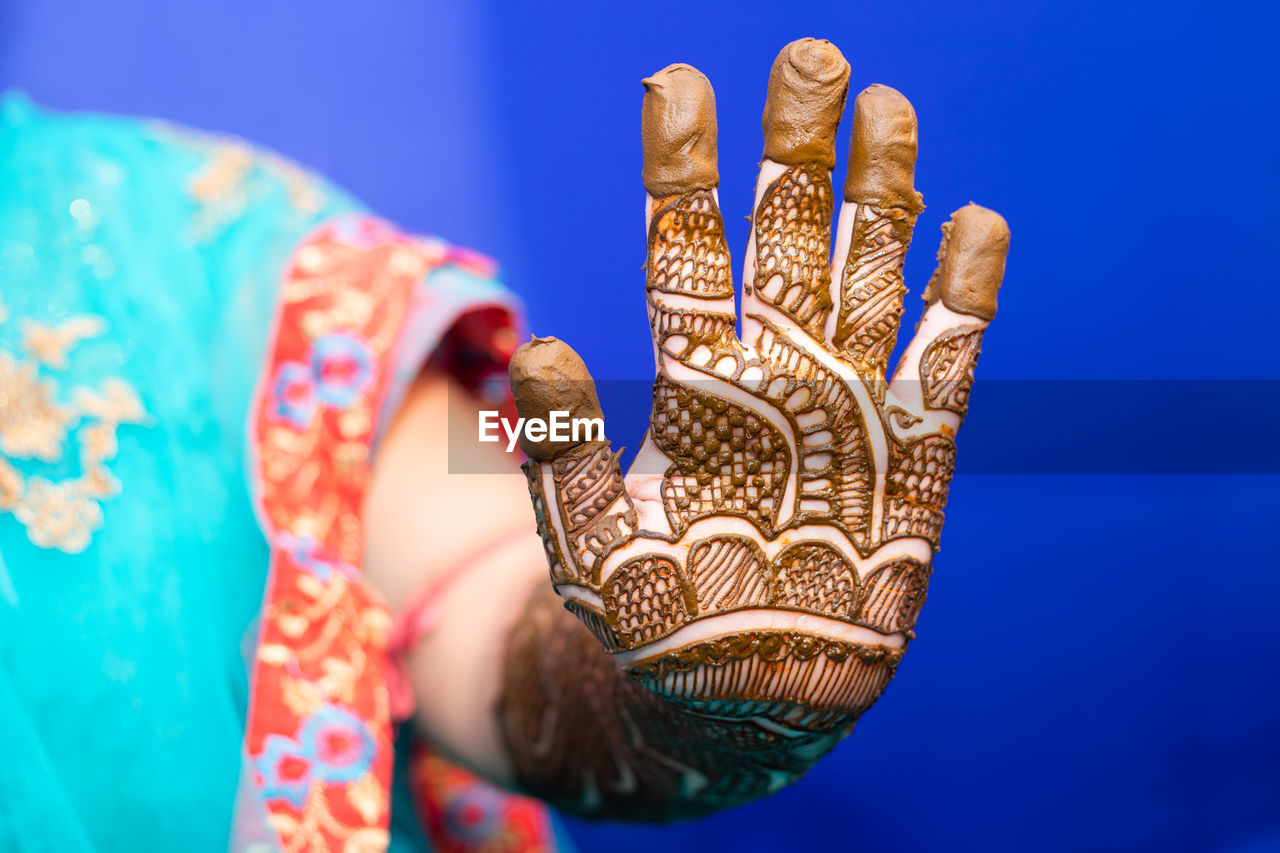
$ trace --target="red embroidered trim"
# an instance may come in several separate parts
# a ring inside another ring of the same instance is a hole
[[[260,509],[272,552],[259,643],[251,667],[251,693],[245,743],[273,827],[285,850],[381,850],[387,848],[394,733],[387,685],[386,652],[392,621],[385,602],[361,580],[359,568],[363,550],[361,508],[371,472],[371,455],[382,407],[395,379],[395,357],[425,274],[446,262],[485,278],[494,272],[488,259],[435,242],[414,242],[370,218],[323,226],[301,245],[284,277],[277,324],[249,426]],[[530,843],[509,850],[547,849],[548,825],[540,806],[493,789],[495,796],[521,804],[497,813],[516,815],[515,832]],[[448,780],[475,779],[455,768]],[[448,799],[448,790],[427,796]]]

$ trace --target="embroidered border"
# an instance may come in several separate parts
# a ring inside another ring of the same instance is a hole
[[[362,530],[360,515],[382,408],[396,385],[395,369],[410,317],[432,309],[419,285],[429,271],[446,264],[485,279],[493,274],[491,261],[436,241],[411,241],[371,218],[323,225],[300,246],[284,277],[278,318],[249,425],[254,487],[272,553],[259,643],[252,665],[251,700],[245,740],[254,776],[284,850],[382,850],[387,846],[394,726],[387,687],[386,650],[391,617],[384,600],[361,580]],[[547,823],[539,805],[502,812],[520,816],[520,849],[546,849]],[[468,784],[483,785],[457,769]]]

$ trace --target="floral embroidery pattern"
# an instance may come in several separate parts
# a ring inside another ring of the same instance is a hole
[[[29,540],[38,547],[74,554],[83,552],[105,521],[101,501],[119,494],[120,484],[106,466],[117,454],[116,428],[122,424],[146,425],[148,416],[132,387],[121,379],[107,379],[98,389],[83,385],[65,385],[61,373],[69,367],[71,351],[79,341],[104,334],[107,325],[101,318],[81,314],[49,326],[26,318],[21,321],[21,345],[15,354],[0,343],[0,512],[10,512],[25,527]],[[20,471],[17,462],[60,463],[73,444],[79,448],[80,476],[56,480]],[[0,325],[8,319],[0,309]]]
[[[386,850],[393,736],[386,650],[392,620],[384,601],[361,580],[362,530],[360,517],[379,414],[393,384],[395,363],[411,311],[424,307],[418,285],[429,270],[446,263],[485,277],[493,273],[488,260],[435,241],[412,242],[371,219],[325,225],[298,249],[284,279],[277,326],[250,426],[258,498],[272,547],[272,569],[265,596],[261,634],[253,668],[246,746],[274,829],[284,850]],[[492,790],[485,813],[506,836],[525,840],[512,851],[544,850],[548,826],[542,806]],[[478,785],[474,778],[455,768],[449,779]],[[513,815],[522,815],[518,836],[505,830]]]
[[[236,138],[192,131],[152,121],[152,132],[167,143],[194,151],[204,158],[201,168],[192,175],[187,184],[187,194],[197,209],[187,237],[194,245],[215,239],[229,225],[245,214],[255,200],[281,186],[294,213],[300,217],[312,217],[324,206],[325,194],[319,181],[310,173],[288,160],[270,152],[261,151]]]
[[[287,420],[297,428],[306,428],[311,422],[317,409],[317,403],[315,395],[314,378],[308,366],[299,362],[287,361],[280,364],[277,369],[271,395],[276,417]]]
[[[256,757],[255,766],[263,781],[263,791],[268,798],[285,799],[298,809],[303,808],[314,780],[333,782],[352,782],[363,777],[372,763],[375,750],[375,740],[364,721],[343,708],[330,704],[323,704],[316,707],[305,720],[296,738],[274,735],[265,737],[263,751]]]
[[[369,389],[374,379],[373,357],[367,345],[348,332],[330,332],[317,339],[312,346],[307,362],[285,361],[278,364],[271,390],[271,402],[277,417],[285,419],[298,428],[307,428],[321,406],[342,410],[354,406]]]
[[[0,410],[0,451],[10,458],[33,458],[48,462],[56,461],[61,457],[68,427],[75,417],[70,409],[55,402],[57,387],[53,381],[40,379],[37,374],[37,365],[31,362],[21,363],[7,352],[0,352],[0,388],[4,389],[4,406]]]
[[[316,395],[324,404],[337,408],[346,408],[355,402],[369,387],[373,378],[373,363],[368,347],[358,339],[347,333],[335,332],[318,339],[313,346],[311,367],[316,383]]]
[[[93,533],[103,525],[103,513],[100,505],[87,497],[77,481],[56,483],[35,476],[28,481],[26,494],[14,511],[15,516],[27,529],[30,540],[39,547],[60,549],[68,553],[79,553],[86,549]]]

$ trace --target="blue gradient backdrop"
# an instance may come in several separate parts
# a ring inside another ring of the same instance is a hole
[[[651,359],[642,299],[642,198],[638,125],[641,77],[675,60],[697,64],[716,84],[720,116],[721,196],[733,246],[742,247],[760,141],[759,115],[769,64],[780,45],[805,34],[832,38],[853,63],[853,84],[890,83],[912,98],[921,120],[918,182],[928,204],[906,267],[915,294],[923,288],[946,214],[972,199],[1004,213],[1014,242],[998,320],[986,338],[981,377],[1019,379],[1278,379],[1276,234],[1280,168],[1275,61],[1277,3],[873,3],[596,3],[225,0],[205,3],[0,0],[0,80],[51,106],[147,115],[242,135],[326,173],[390,218],[499,256],[537,331],[572,341],[600,377],[646,377]],[[946,532],[919,638],[896,682],[852,737],[797,786],[771,799],[703,821],[661,829],[573,823],[583,850],[1146,851],[1280,851],[1280,645],[1275,476],[965,474],[963,443]],[[1275,420],[1258,421],[1247,406],[1223,413],[1222,439],[1244,456],[1277,439]],[[1084,430],[1127,430],[1161,416],[1121,409],[1076,419]],[[1053,411],[1008,412],[1007,429],[1032,429]],[[636,418],[612,425],[613,438],[634,445],[644,426]],[[1165,441],[1177,426],[1164,423],[1151,440]]]

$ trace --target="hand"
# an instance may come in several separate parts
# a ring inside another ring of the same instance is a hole
[[[742,335],[738,335],[730,263],[718,207],[714,94],[706,78],[690,66],[672,65],[645,81],[643,120],[648,239],[647,298],[657,364],[650,429],[632,471],[625,480],[607,441],[533,442],[522,438],[530,487],[556,590],[632,678],[688,711],[724,718],[751,718],[778,731],[843,734],[882,692],[903,654],[924,600],[955,457],[954,435],[964,417],[983,331],[994,314],[1010,234],[1001,216],[972,204],[957,211],[945,227],[938,268],[925,291],[926,312],[890,383],[884,379],[902,312],[902,263],[922,200],[913,187],[917,124],[912,106],[894,89],[873,85],[856,97],[848,169],[831,263],[835,134],[846,97],[850,67],[830,43],[806,38],[785,47],[772,68],[764,116],[765,142],[744,272]],[[516,352],[510,369],[520,416],[545,419],[554,409],[579,417],[601,417],[593,383],[577,354],[556,339],[536,339]]]

